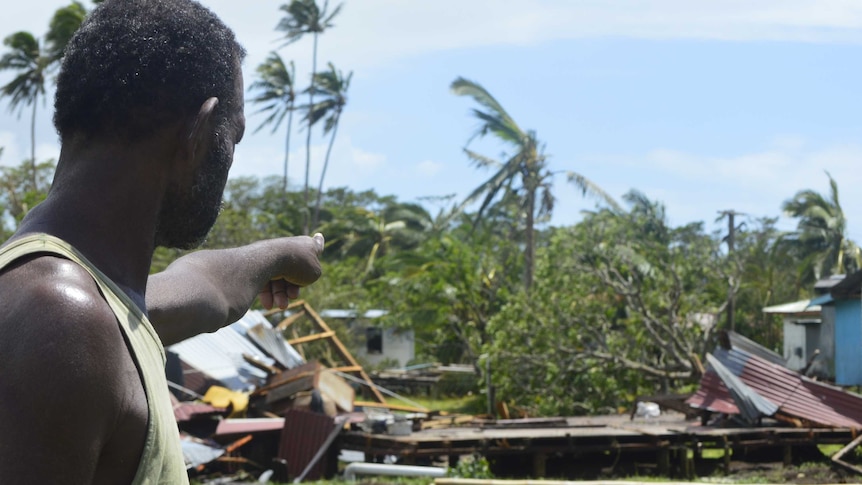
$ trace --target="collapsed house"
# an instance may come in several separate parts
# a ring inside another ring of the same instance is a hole
[[[711,448],[724,450],[726,470],[731,456],[745,456],[744,450],[781,448],[787,461],[792,459],[794,448],[823,444],[848,444],[862,431],[862,397],[788,368],[786,359],[733,332],[723,334],[722,344],[707,356],[707,368],[695,393],[683,396],[650,396],[658,404],[636,406],[651,412],[589,417],[521,418],[434,414],[418,406],[392,405],[383,398],[386,390],[375,385],[320,315],[304,302],[295,302],[280,323],[273,324],[260,312],[251,311],[239,321],[212,334],[204,334],[169,347],[168,376],[176,402],[174,407],[190,475],[200,478],[222,474],[249,474],[247,478],[299,481],[367,473],[396,473],[438,476],[465,457],[481,456],[493,462],[497,476],[569,476],[575,478],[598,478],[603,470],[691,477],[704,464],[703,451]],[[311,342],[326,342],[337,361],[326,366],[315,360],[305,360],[303,346]],[[304,318],[313,322],[311,335],[284,331]],[[647,464],[653,468],[622,468]]]

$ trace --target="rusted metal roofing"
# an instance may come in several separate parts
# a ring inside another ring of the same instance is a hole
[[[226,414],[226,409],[212,406],[208,404],[196,402],[180,402],[171,394],[174,415],[177,422],[185,422],[199,417],[210,416],[217,416]]]
[[[714,353],[716,359],[749,388],[743,392],[756,394],[777,406],[779,414],[804,420],[808,424],[816,426],[839,427],[862,429],[862,397],[837,387],[810,379],[784,367],[770,362],[737,348],[728,350],[719,348]],[[710,368],[701,380],[699,389],[687,402],[694,407],[729,414],[740,414],[739,408],[721,378]]]
[[[707,360],[711,368],[719,377],[727,389],[744,419],[751,424],[756,424],[761,417],[774,415],[778,410],[778,406],[756,393],[736,376],[731,370],[726,367],[717,359],[712,354],[707,354]]]
[[[291,476],[299,476],[324,444],[337,425],[334,419],[326,415],[293,409],[289,409],[284,415],[285,420],[279,448],[278,457],[288,462]],[[329,462],[329,457],[325,456],[309,471],[305,478],[309,480],[317,480],[323,478],[326,468],[335,464]]]

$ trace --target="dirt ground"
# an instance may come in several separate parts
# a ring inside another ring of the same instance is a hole
[[[755,464],[741,463],[733,463],[729,474],[718,474],[708,477],[701,477],[701,480],[713,483],[782,483],[806,485],[811,484],[856,483],[862,483],[862,476],[854,474],[832,467],[828,460],[824,462],[811,462],[798,465],[785,466],[780,463],[759,463]]]

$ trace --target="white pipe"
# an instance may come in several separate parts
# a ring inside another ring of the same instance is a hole
[[[401,476],[445,477],[447,469],[433,466],[418,466],[387,464],[358,462],[354,462],[347,465],[344,471],[344,480],[354,481],[357,474],[374,475]]]

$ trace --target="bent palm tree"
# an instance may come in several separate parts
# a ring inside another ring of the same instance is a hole
[[[476,223],[499,194],[510,197],[514,195],[519,202],[525,221],[525,287],[528,292],[533,280],[535,246],[534,235],[535,218],[550,214],[553,208],[553,198],[550,191],[551,172],[546,169],[546,159],[535,132],[522,130],[496,99],[478,83],[459,77],[451,85],[451,91],[458,96],[469,96],[480,105],[482,109],[473,109],[472,113],[480,122],[480,126],[468,141],[468,145],[474,138],[492,134],[514,150],[514,154],[501,163],[465,148],[465,153],[479,167],[495,167],[496,172],[478,187],[454,210],[453,214],[461,213],[466,207],[483,198],[476,217]],[[582,175],[570,171],[567,178],[585,194],[598,197],[616,209],[620,207],[610,196]],[[514,184],[520,179],[520,187]]]
[[[782,209],[787,215],[799,219],[796,230],[789,240],[800,253],[803,259],[802,271],[809,281],[840,273],[848,274],[862,268],[862,255],[857,244],[846,238],[846,219],[840,204],[837,183],[827,171],[830,184],[830,193],[828,198],[812,190],[800,190],[793,198],[783,202]]]
[[[279,8],[286,13],[275,29],[285,33],[285,45],[295,42],[307,34],[312,34],[313,40],[313,47],[311,85],[308,90],[309,96],[308,107],[314,106],[314,86],[317,62],[318,36],[333,25],[332,20],[340,11],[343,4],[337,5],[332,11],[328,13],[328,0],[324,0],[323,7],[319,8],[315,0],[292,0],[289,4],[283,5]],[[310,150],[311,146],[311,129],[308,125],[306,144],[305,206],[306,215],[305,220],[305,233],[308,233],[309,218],[308,213],[309,191],[309,175],[311,156]]]
[[[295,74],[295,68],[292,60],[288,68],[280,56],[273,51],[257,69],[258,80],[249,87],[249,91],[255,91],[259,93],[250,101],[257,104],[266,104],[256,113],[269,112],[269,116],[256,128],[255,133],[268,125],[272,125],[272,134],[278,129],[283,120],[287,115],[287,125],[285,143],[285,154],[283,172],[283,191],[287,191],[288,177],[288,169],[292,120],[295,104],[296,93],[294,88]]]
[[[319,216],[323,185],[332,149],[337,132],[341,114],[347,101],[346,96],[353,73],[351,72],[345,77],[340,70],[336,70],[334,64],[328,63],[329,70],[315,74],[315,83],[311,89],[315,89],[317,94],[324,98],[310,107],[307,116],[307,124],[309,128],[325,117],[323,131],[324,136],[331,133],[319,182],[312,226],[316,227],[319,221]]]

